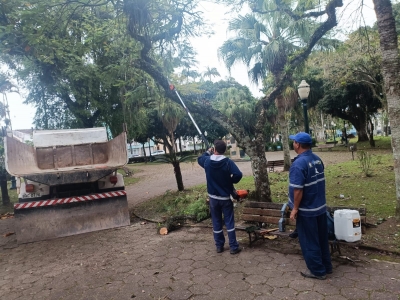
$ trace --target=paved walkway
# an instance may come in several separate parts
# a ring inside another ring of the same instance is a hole
[[[334,261],[334,272],[324,281],[303,278],[298,272],[305,269],[305,264],[298,252],[297,242],[289,242],[281,243],[273,241],[259,242],[252,248],[245,248],[240,254],[233,256],[227,251],[221,254],[216,254],[212,239],[211,230],[197,227],[187,227],[164,236],[158,235],[154,224],[143,224],[138,222],[127,227],[65,238],[22,245],[9,249],[2,249],[0,253],[0,298],[5,300],[20,299],[117,299],[167,299],[174,300],[187,299],[198,300],[289,299],[326,299],[338,300],[345,299],[389,299],[398,300],[400,296],[400,265],[377,261],[350,263],[339,258]],[[242,245],[247,246],[243,240]],[[243,236],[239,234],[241,241]]]
[[[157,235],[156,224],[143,224],[138,221],[127,227],[85,234],[53,240],[20,245],[16,245],[15,236],[3,237],[5,233],[12,231],[14,219],[0,220],[0,298],[5,300],[24,299],[160,299],[171,300],[188,299],[192,300],[253,299],[336,299],[400,299],[400,264],[375,261],[364,261],[360,252],[361,261],[354,263],[338,258],[333,259],[334,271],[325,281],[302,278],[299,272],[306,268],[296,240],[285,240],[280,238],[271,241],[259,242],[252,248],[247,248],[246,234],[238,232],[239,241],[245,248],[240,254],[233,256],[227,251],[217,255],[213,242],[211,228],[186,227],[164,236]],[[131,206],[164,190],[168,180],[174,180],[173,172],[165,168],[165,174],[158,165],[158,172],[128,189]],[[191,183],[185,182],[187,186],[200,180],[204,180],[204,172],[194,165],[184,170],[184,175],[191,174]],[[245,174],[251,163],[238,163]],[[143,189],[144,194],[140,196],[139,189]]]

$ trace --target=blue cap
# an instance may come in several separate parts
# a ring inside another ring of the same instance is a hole
[[[312,144],[312,140],[311,136],[307,133],[303,132],[300,132],[295,135],[291,135],[290,134],[289,139],[296,141],[297,143],[304,144]]]

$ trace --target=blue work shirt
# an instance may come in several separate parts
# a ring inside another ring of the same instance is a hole
[[[199,165],[205,169],[206,176],[207,182],[207,189],[209,197],[217,200],[230,200],[234,189],[233,183],[234,184],[238,183],[242,177],[242,172],[238,168],[234,162],[228,158],[222,155],[212,155],[211,156],[209,152],[205,152],[202,156],[198,157],[198,161]]]
[[[305,217],[311,217],[320,215],[326,213],[325,177],[324,176],[324,166],[320,158],[310,150],[308,150],[296,156],[291,166],[289,176],[289,199],[288,203],[291,209],[293,209],[294,203],[294,189],[303,189],[303,196],[299,206],[298,214]]]

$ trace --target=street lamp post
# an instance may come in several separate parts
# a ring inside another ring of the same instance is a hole
[[[302,103],[304,116],[305,130],[306,133],[309,133],[309,127],[307,109],[307,99],[309,95],[310,91],[310,87],[308,83],[304,80],[303,79],[298,87],[298,93]]]

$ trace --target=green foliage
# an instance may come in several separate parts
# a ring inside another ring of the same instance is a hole
[[[201,221],[206,219],[210,217],[209,206],[208,206],[206,201],[204,198],[200,198],[191,202],[187,207],[185,211],[185,215],[191,215],[195,216],[197,221]]]
[[[359,152],[358,150],[357,156],[360,163],[360,166],[364,175],[368,177],[372,176],[371,170],[372,158],[371,154],[366,151],[362,150],[360,150]]]
[[[141,83],[138,70],[132,67],[132,62],[140,50],[136,42],[125,38],[127,34],[123,16],[115,14],[112,4],[97,5],[92,7],[79,3],[71,3],[67,5],[61,0],[35,2],[35,6],[25,0],[15,0],[13,4],[5,9],[1,24],[3,31],[0,46],[1,59],[14,71],[16,76],[29,92],[26,102],[33,104],[36,108],[35,123],[38,128],[90,127],[107,125],[112,132],[121,132],[123,119],[121,95]]]
[[[331,165],[326,165],[325,169],[327,202],[329,206],[366,207],[368,216],[371,222],[379,218],[387,218],[394,215],[396,203],[394,174],[393,171],[393,159],[392,155],[389,151],[373,150],[371,156],[372,160],[379,159],[382,164],[371,164],[371,171],[375,175],[372,177],[360,177],[361,166],[357,160],[351,160],[351,155],[347,152],[343,152],[333,155],[348,155],[350,161]],[[188,212],[187,208],[177,209],[175,207],[180,207],[179,201],[176,201],[177,197],[181,199],[184,207],[195,201],[204,201],[207,197],[206,189],[205,185],[200,185],[189,190],[182,192],[168,192],[164,195],[153,199],[140,205],[140,213],[157,215],[178,215],[184,212]],[[288,190],[288,172],[274,172],[269,174],[273,202],[280,203],[286,203]],[[254,176],[245,176],[235,187],[239,189],[254,191]],[[339,197],[340,193],[344,195],[344,199]]]
[[[154,198],[139,205],[136,209],[137,213],[144,217],[148,216],[149,218],[156,219],[161,219],[172,216],[193,216],[199,221],[203,220],[209,217],[209,208],[206,201],[207,197],[206,186],[201,185],[192,189],[179,192],[173,192],[169,190],[164,193],[164,195]]]
[[[283,150],[282,146],[282,142],[278,141],[276,142],[267,142],[265,147],[265,151],[278,151]]]

